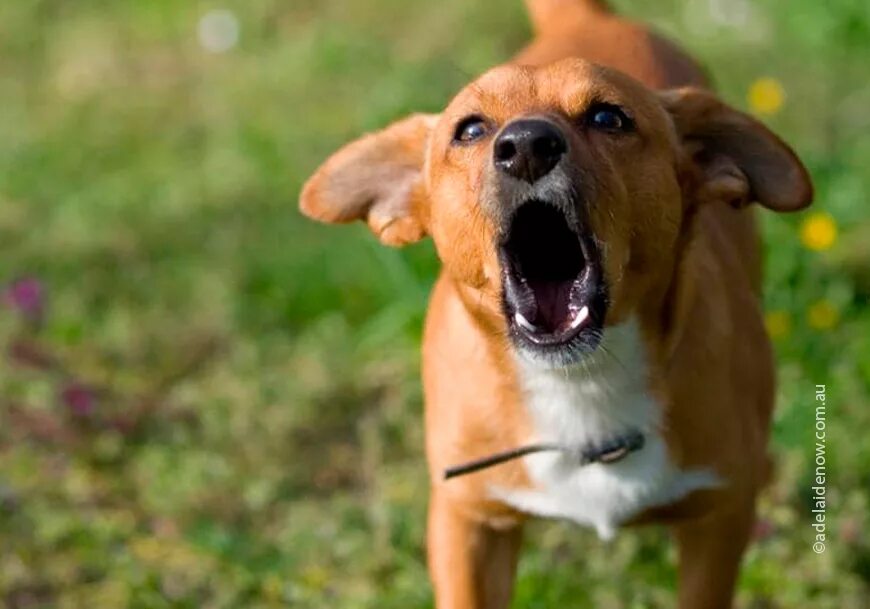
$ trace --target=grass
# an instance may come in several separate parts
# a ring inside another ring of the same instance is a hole
[[[0,315],[0,516],[0,606],[23,608],[432,607],[424,562],[425,477],[417,351],[425,299],[438,265],[429,242],[397,252],[378,247],[363,227],[324,228],[302,220],[295,207],[303,179],[339,144],[413,110],[436,111],[473,75],[511,55],[529,36],[520,0],[233,1],[200,3],[25,0],[0,4],[0,282],[37,302],[11,298]],[[680,41],[707,65],[723,97],[743,109],[756,79],[772,76],[785,92],[784,104],[762,118],[796,147],[815,177],[816,211],[786,218],[765,214],[768,320],[782,365],[774,437],[780,468],[762,506],[762,521],[739,584],[741,608],[867,608],[870,595],[870,442],[870,290],[868,198],[870,186],[866,59],[870,46],[870,8],[861,0],[728,3],[726,20],[752,9],[743,25],[716,21],[725,3],[621,0],[621,12],[647,20]],[[558,523],[533,525],[520,568],[514,607],[590,606],[625,609],[671,607],[674,597],[673,552],[663,531],[645,528],[603,546],[589,531]],[[810,504],[816,383],[828,387],[829,520],[827,552],[813,554]],[[224,53],[207,53],[197,41],[197,20],[216,7],[232,9],[239,22],[239,44]],[[800,233],[814,213],[838,231],[824,252],[806,249]]]

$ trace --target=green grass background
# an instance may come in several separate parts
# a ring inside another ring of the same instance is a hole
[[[225,2],[8,0],[0,4],[0,284],[24,275],[39,278],[48,293],[45,320],[38,328],[7,307],[0,313],[0,494],[0,606],[12,608],[186,608],[261,607],[414,609],[433,606],[424,563],[424,515],[428,486],[422,452],[422,403],[417,371],[420,323],[437,264],[429,242],[400,251],[381,249],[362,227],[322,227],[301,219],[296,209],[299,187],[320,162],[342,143],[412,111],[437,111],[472,76],[511,55],[530,35],[520,0],[229,0]],[[802,247],[798,233],[805,215],[764,218],[767,259],[766,307],[788,321],[777,342],[781,379],[774,435],[780,473],[762,502],[760,533],[746,558],[738,595],[741,608],[870,608],[870,441],[870,224],[867,211],[870,188],[870,4],[863,0],[615,1],[621,12],[653,23],[704,61],[724,99],[745,110],[747,89],[758,77],[776,77],[787,94],[781,111],[764,119],[799,151],[815,178],[816,208],[832,215],[840,231],[832,249],[818,254]],[[543,521],[529,528],[513,607],[657,608],[674,606],[674,555],[665,531],[645,528],[603,545],[589,530]],[[827,552],[813,554],[809,488],[813,455],[813,386],[828,386],[829,520]],[[240,21],[239,44],[224,54],[207,53],[197,42],[197,20],[213,8],[229,8]],[[71,382],[85,384],[96,398],[93,413],[77,417],[58,395]],[[839,319],[830,329],[813,329],[806,312],[821,299],[832,305]],[[730,26],[715,19],[717,11],[731,17],[749,6],[749,21]]]

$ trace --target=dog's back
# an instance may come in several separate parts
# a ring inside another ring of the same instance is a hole
[[[525,0],[535,32],[535,40],[514,59],[516,63],[542,65],[570,56],[576,56],[623,71],[652,88],[667,88],[691,85],[705,85],[706,79],[700,67],[674,44],[644,27],[613,15],[606,3],[601,0]]]

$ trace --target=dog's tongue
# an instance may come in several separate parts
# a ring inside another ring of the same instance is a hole
[[[528,284],[534,295],[536,306],[536,315],[533,323],[549,332],[560,330],[569,323],[569,306],[572,281],[546,280],[529,280]]]

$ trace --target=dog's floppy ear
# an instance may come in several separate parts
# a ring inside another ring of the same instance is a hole
[[[695,88],[682,88],[661,92],[662,102],[671,115],[688,157],[698,170],[698,179],[696,197],[700,200],[720,200],[738,207],[754,202],[776,211],[796,211],[811,204],[813,193],[811,181],[807,171],[790,147],[757,120],[728,106],[708,91]]]
[[[364,220],[383,243],[392,246],[399,246],[419,240],[426,234],[425,207],[425,191],[422,174],[428,138],[437,120],[437,115],[414,114],[393,124],[379,132],[367,135],[345,146],[326,161],[304,185],[300,198],[300,209],[307,216],[324,222],[339,223]]]

